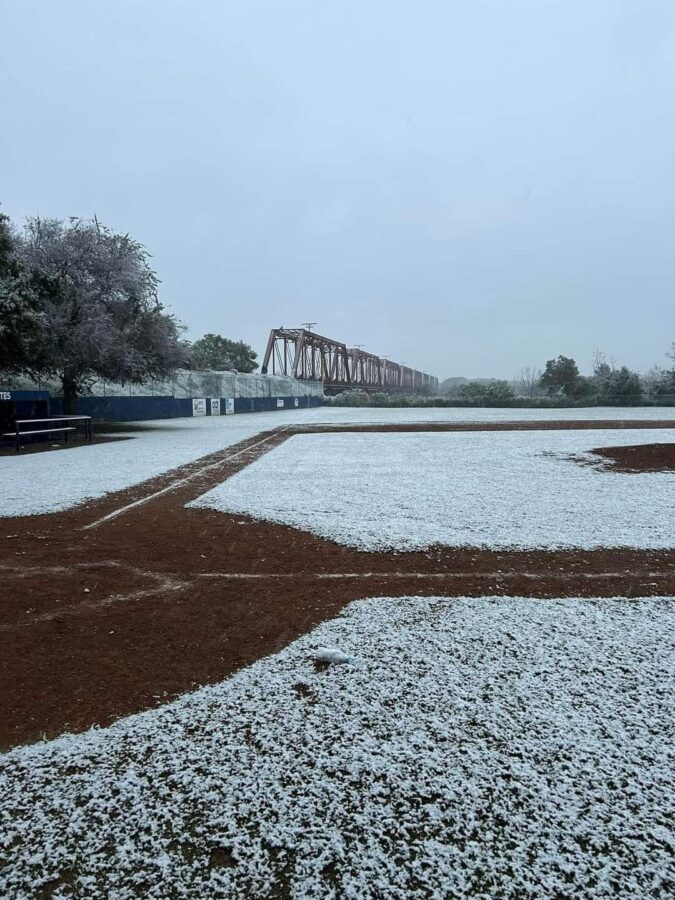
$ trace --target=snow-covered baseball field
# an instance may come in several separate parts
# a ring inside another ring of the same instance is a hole
[[[675,429],[475,432],[449,433],[366,433],[297,435],[194,502],[192,506],[204,506],[289,525],[362,550],[412,550],[436,544],[498,548],[585,548],[610,547],[669,548],[675,546],[675,475],[671,473],[622,474],[579,465],[566,457],[599,447],[675,441]]]
[[[0,758],[0,844],[4,858],[0,884],[2,897],[164,898],[168,897],[425,898],[639,898],[672,896],[674,871],[675,769],[673,666],[675,647],[675,600],[486,598],[374,598],[353,603],[341,616],[226,681],[104,729],[12,751]],[[351,657],[346,665],[316,666],[313,656],[320,646],[334,647]]]
[[[148,427],[147,431],[129,432],[129,440],[70,449],[65,453],[0,456],[0,517],[32,515],[59,511],[118,490],[125,489],[210,453],[226,448],[266,430],[289,424],[393,423],[463,421],[515,421],[545,419],[617,419],[621,420],[674,419],[673,409],[633,408],[550,410],[504,409],[357,409],[317,408],[317,409],[229,416],[162,420],[134,424]]]
[[[219,683],[101,729],[13,750],[0,758],[0,897],[109,898],[374,898],[665,898],[675,892],[675,794],[672,773],[675,769],[675,599],[388,598],[362,599],[290,646]],[[296,435],[195,502],[291,525],[363,549],[424,547],[434,543],[496,547],[675,547],[675,475],[620,474],[578,465],[568,458],[597,446],[674,441],[675,430],[629,430]],[[673,418],[668,410],[320,410],[158,422],[126,441],[45,454],[0,457],[0,516],[56,511],[144,480],[280,425],[603,418]]]

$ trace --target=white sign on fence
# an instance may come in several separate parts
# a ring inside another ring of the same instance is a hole
[[[221,414],[221,403],[220,399],[211,399],[210,404],[210,411],[212,416]]]
[[[295,397],[297,398],[294,398],[294,405],[295,407],[299,407],[299,398]]]
[[[234,414],[235,409],[234,408],[234,398],[225,398],[225,415]]]
[[[283,408],[285,404],[283,399],[282,398],[278,398],[276,402],[277,409],[278,408]]]
[[[202,399],[192,399],[193,412],[193,416],[206,416],[206,398]]]
[[[0,392],[0,400],[11,400],[11,393],[9,392]]]

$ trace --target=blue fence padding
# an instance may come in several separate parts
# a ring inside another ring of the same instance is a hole
[[[183,417],[192,417],[192,399],[148,396],[125,396],[106,397],[95,396],[78,398],[77,414],[92,416],[93,421],[135,421]],[[284,409],[304,409],[321,405],[321,397],[302,396],[297,398],[289,397],[280,398],[272,397],[234,398],[235,413],[240,413],[282,410],[277,404],[278,399],[284,400]],[[53,398],[51,402],[52,415],[63,414],[63,403],[61,398]],[[225,415],[225,398],[221,398],[221,415]],[[210,415],[210,403],[206,402],[207,415]],[[298,399],[298,407],[294,405]]]
[[[321,405],[321,398],[312,396],[302,396],[300,397],[266,397],[244,398],[235,398],[234,405],[235,413],[271,411],[285,409],[303,409],[311,407],[316,407]],[[284,405],[281,409],[277,403],[278,400],[283,400]],[[298,402],[298,407],[294,406],[296,398]],[[224,408],[224,401],[221,402]]]
[[[82,397],[78,399],[77,408],[78,414],[91,416],[96,421],[136,421],[148,419],[157,419],[192,416],[192,401],[188,399],[179,399],[172,397],[135,397]],[[61,414],[63,407],[62,398],[55,398],[52,402],[52,409],[55,414]]]

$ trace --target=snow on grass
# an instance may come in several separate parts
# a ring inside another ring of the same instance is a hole
[[[74,448],[62,452],[0,456],[0,517],[23,516],[55,512],[108,493],[124,489],[251,437],[260,432],[304,420],[312,411],[289,411],[283,415],[267,413],[232,416],[175,419],[133,423],[133,427],[141,426],[149,430],[128,432],[130,439]]]
[[[448,422],[480,422],[553,421],[603,420],[622,421],[662,420],[675,422],[675,407],[602,407],[543,409],[509,408],[371,408],[323,407],[311,412],[312,424],[338,425],[343,424],[383,424],[429,422],[439,423]]]
[[[599,446],[675,441],[675,429],[647,430],[515,432],[322,434],[296,436],[191,504],[252,516],[292,526],[367,551],[386,549],[411,550],[436,544],[501,548],[544,548],[621,546],[643,548],[675,547],[675,475],[668,473],[626,474],[596,470],[562,458],[562,454],[581,453]]]
[[[614,419],[675,418],[674,410],[653,408],[568,410],[462,409],[356,409],[321,408],[315,409],[231,416],[162,420],[134,423],[152,430],[129,433],[131,440],[70,449],[66,453],[0,456],[0,517],[23,516],[55,512],[118,490],[125,489],[210,453],[226,448],[265,430],[289,424],[332,424],[458,421],[508,421],[526,419],[604,418]]]
[[[541,600],[491,597],[374,599],[355,602],[338,618],[217,686],[205,688],[165,707],[122,720],[110,728],[10,752],[0,759],[0,843],[5,859],[0,875],[2,897],[164,898],[168,897],[425,898],[643,898],[672,897],[675,842],[673,653],[675,649],[674,598]],[[318,646],[337,647],[352,660],[344,665],[317,664],[313,657]]]

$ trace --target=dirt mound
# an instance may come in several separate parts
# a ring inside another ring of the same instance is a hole
[[[610,464],[607,468],[612,471],[620,471],[630,473],[655,472],[675,472],[675,443],[656,443],[630,446],[607,447],[594,449],[592,453],[602,457]]]

